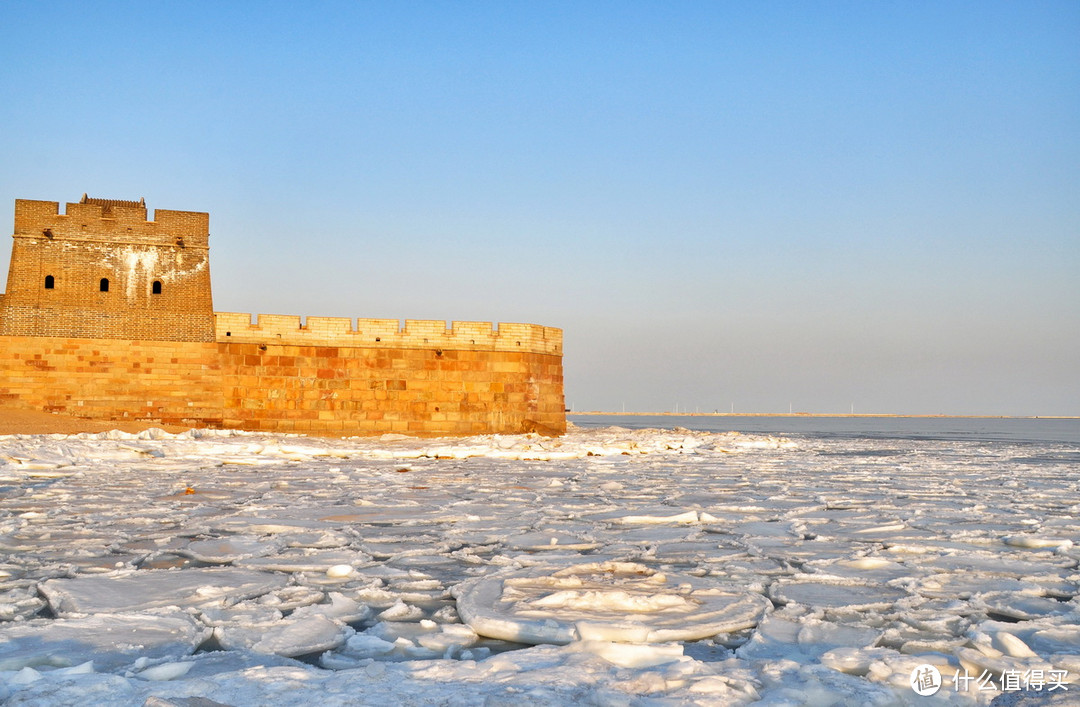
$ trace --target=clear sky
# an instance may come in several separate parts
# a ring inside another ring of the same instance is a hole
[[[567,403],[577,410],[788,412],[864,412],[1079,415],[1080,407],[1080,2],[1070,1],[748,2],[7,2],[0,4],[0,221],[10,227],[15,198],[75,201],[82,195],[146,200],[149,208],[209,211],[216,310],[331,316],[531,322],[564,328]],[[0,277],[6,277],[7,244],[0,252]]]

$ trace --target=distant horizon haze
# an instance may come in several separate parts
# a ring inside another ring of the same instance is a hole
[[[1080,416],[1074,415],[1010,415],[976,414],[920,413],[865,412],[861,413],[839,412],[809,412],[805,411],[787,412],[763,412],[679,411],[633,411],[573,410],[567,409],[567,416],[632,417],[752,417],[812,417],[835,418],[887,418],[891,417],[904,418],[1011,419],[1039,419],[1080,420]]]

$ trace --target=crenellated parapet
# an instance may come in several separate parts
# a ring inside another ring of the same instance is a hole
[[[148,220],[145,202],[84,197],[79,202],[66,204],[66,213],[61,214],[58,202],[16,199],[12,253],[6,295],[0,306],[0,335],[213,342],[214,338],[212,297],[209,264],[209,214],[157,209],[154,221]]]
[[[29,238],[49,240],[60,239],[65,241],[164,246],[207,249],[209,234],[209,213],[158,209],[154,213],[154,220],[147,220],[148,212],[144,202],[91,198],[84,195],[80,201],[66,204],[65,213],[59,213],[59,202],[18,199],[15,203],[15,238]]]
[[[244,343],[313,346],[402,349],[431,348],[453,350],[479,350],[562,355],[562,329],[533,324],[513,323],[467,322],[435,320],[405,320],[403,324],[397,319],[310,317],[302,320],[301,316],[215,312],[216,339],[220,343]]]

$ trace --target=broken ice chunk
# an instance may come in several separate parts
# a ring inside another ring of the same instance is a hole
[[[235,562],[239,560],[273,554],[280,549],[280,544],[272,542],[267,542],[255,536],[233,536],[191,542],[185,547],[175,550],[176,554],[188,557],[207,564],[225,564]]]
[[[142,570],[113,575],[99,575],[54,579],[42,583],[39,588],[56,614],[129,612],[167,606],[192,607],[219,604],[259,596],[284,585],[287,579],[282,575],[236,569],[193,568],[181,571],[159,570]]]
[[[738,648],[735,653],[743,659],[790,659],[795,656],[816,657],[839,648],[851,648],[864,649],[873,646],[879,639],[881,632],[875,629],[841,624],[814,618],[810,616],[800,616],[788,610],[766,616],[754,632],[749,642]]]
[[[594,640],[585,640],[573,646],[579,650],[596,655],[619,667],[638,669],[653,667],[678,661],[683,658],[684,648],[680,643],[646,644],[623,643]]]
[[[295,620],[284,621],[268,627],[249,648],[258,653],[269,653],[286,657],[293,657],[332,649],[342,645],[352,632],[350,628],[337,621],[317,615]]]
[[[348,638],[343,649],[349,656],[357,658],[372,658],[388,654],[394,650],[396,644],[392,641],[388,641],[368,633],[358,633]]]
[[[290,573],[302,572],[326,574],[330,568],[345,565],[356,567],[365,563],[371,559],[368,555],[355,551],[346,549],[314,550],[289,549],[280,552],[270,557],[254,557],[235,562],[238,567]]]
[[[987,613],[1019,620],[1031,620],[1046,616],[1050,616],[1070,613],[1074,609],[1070,605],[1053,599],[1040,596],[1034,596],[1018,592],[989,592],[976,595],[973,604],[977,606],[982,605]]]
[[[849,674],[863,676],[869,672],[873,664],[888,658],[897,658],[901,655],[894,650],[885,648],[878,648],[840,647],[832,649],[822,654],[819,659],[822,664],[835,670]]]
[[[188,661],[183,662],[168,662],[149,667],[138,672],[135,676],[141,679],[151,681],[171,681],[185,676],[190,670],[195,663]]]
[[[342,624],[323,617],[311,617],[301,620],[284,620],[259,624],[234,624],[219,626],[214,629],[214,636],[225,650],[238,650],[245,649],[260,653],[272,654],[287,657],[293,657],[335,648],[343,644],[351,630]]]
[[[408,605],[399,598],[392,606],[381,612],[378,616],[379,621],[399,621],[403,622],[420,620],[424,615],[423,610],[418,607]]]
[[[509,641],[564,644],[579,638],[579,625],[590,635],[619,641],[656,642],[695,640],[755,625],[770,604],[761,594],[724,592],[714,580],[681,575],[666,575],[640,564],[620,562],[601,562],[575,565],[570,567],[544,566],[466,581],[453,589],[459,614],[478,634]]]
[[[1070,539],[1059,537],[1032,535],[1016,535],[1005,537],[1002,541],[1007,545],[1015,547],[1034,549],[1053,548],[1069,548],[1074,544]]]
[[[346,623],[356,623],[369,617],[372,613],[369,607],[337,592],[329,592],[330,603],[312,604],[297,609],[291,614],[291,618],[300,618],[319,615]]]
[[[776,582],[770,589],[770,597],[781,603],[795,603],[807,606],[829,609],[842,607],[852,609],[885,609],[908,595],[904,591],[886,586],[792,580]]]
[[[698,523],[700,519],[697,511],[685,511],[685,512],[673,514],[667,513],[635,515],[627,515],[613,519],[616,523],[628,525],[679,524],[691,524]]]
[[[99,672],[117,670],[141,658],[174,660],[191,654],[209,636],[210,630],[194,623],[190,617],[182,614],[102,614],[77,618],[49,620],[44,619],[0,625],[0,671],[17,670],[30,666],[47,666],[64,667],[92,661]]]
[[[507,539],[505,544],[509,549],[535,552],[544,551],[586,551],[596,549],[600,547],[599,543],[587,541],[577,536],[559,532],[531,532],[511,537]]]

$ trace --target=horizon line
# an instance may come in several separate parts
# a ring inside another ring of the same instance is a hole
[[[624,412],[594,411],[575,411],[567,410],[566,415],[605,416],[659,416],[682,417],[819,417],[842,418],[941,418],[964,419],[1080,419],[1078,415],[1009,415],[977,414],[924,414],[884,413],[815,413],[805,412],[773,413],[764,412],[748,413],[718,412]]]

